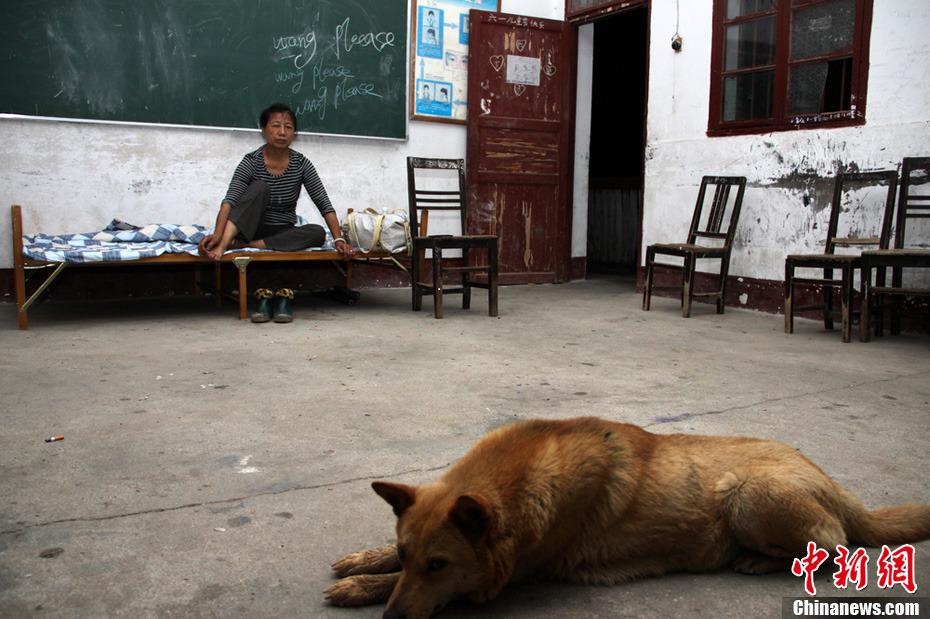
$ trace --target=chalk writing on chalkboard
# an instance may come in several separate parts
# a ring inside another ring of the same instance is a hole
[[[387,95],[382,84],[360,81],[352,64],[353,54],[366,48],[370,48],[379,53],[388,47],[395,47],[396,33],[383,31],[353,32],[350,17],[334,28],[334,44],[330,58],[318,53],[316,31],[274,38],[273,46],[277,53],[274,60],[286,64],[287,70],[276,72],[276,82],[290,85],[290,93],[300,96],[310,93],[297,104],[295,110],[298,116],[311,115],[323,121],[327,115],[349,104],[355,97],[374,97],[382,99]]]
[[[18,86],[0,91],[0,113],[128,122],[255,128],[257,113],[273,101],[283,101],[296,110],[301,131],[372,137],[406,137],[406,71],[407,13],[406,0],[385,0],[363,3],[351,0],[251,0],[247,4],[212,0],[150,0],[134,5],[128,0],[97,0],[92,3],[63,0],[37,0],[25,3],[3,3],[0,7],[0,80]]]

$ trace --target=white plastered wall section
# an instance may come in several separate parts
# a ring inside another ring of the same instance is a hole
[[[871,35],[869,80],[867,93],[866,124],[860,127],[779,132],[756,135],[708,138],[706,134],[709,107],[712,0],[680,2],[680,33],[684,41],[683,51],[675,54],[670,44],[676,26],[675,3],[656,3],[652,9],[643,227],[643,248],[652,243],[685,240],[701,176],[705,174],[745,175],[748,183],[730,270],[731,275],[782,282],[786,254],[821,250],[831,195],[821,190],[824,185],[810,182],[811,177],[832,178],[841,164],[863,170],[898,168],[904,156],[930,156],[930,40],[925,36],[930,26],[930,4],[923,0],[875,0]],[[804,202],[819,201],[819,215],[811,215],[812,207]]]

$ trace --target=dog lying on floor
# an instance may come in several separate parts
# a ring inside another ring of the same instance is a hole
[[[806,556],[808,541],[830,551],[850,541],[875,546],[916,542],[930,537],[930,505],[913,504],[871,511],[799,452],[781,443],[752,438],[654,434],[630,425],[592,418],[520,422],[490,432],[435,483],[418,487],[375,481],[372,488],[392,506],[397,518],[397,545],[350,554],[332,565],[341,578],[324,593],[332,604],[350,606],[389,602],[383,617],[426,618],[454,599],[491,600],[511,581],[532,578],[606,584],[673,571],[706,571],[732,564],[737,571],[754,574],[789,568],[793,559]]]

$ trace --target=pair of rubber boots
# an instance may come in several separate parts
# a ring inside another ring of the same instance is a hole
[[[273,319],[277,323],[290,323],[293,319],[291,305],[294,298],[294,293],[292,289],[283,288],[274,293],[270,289],[261,288],[256,290],[255,295],[258,303],[256,311],[251,314],[251,321],[255,323],[264,323]]]

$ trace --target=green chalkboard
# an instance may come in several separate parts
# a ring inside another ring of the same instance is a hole
[[[275,101],[287,102],[297,113],[300,132],[391,138],[406,138],[406,80],[407,0],[1,0],[0,15],[0,113],[47,117],[202,126],[256,128],[260,111]]]

